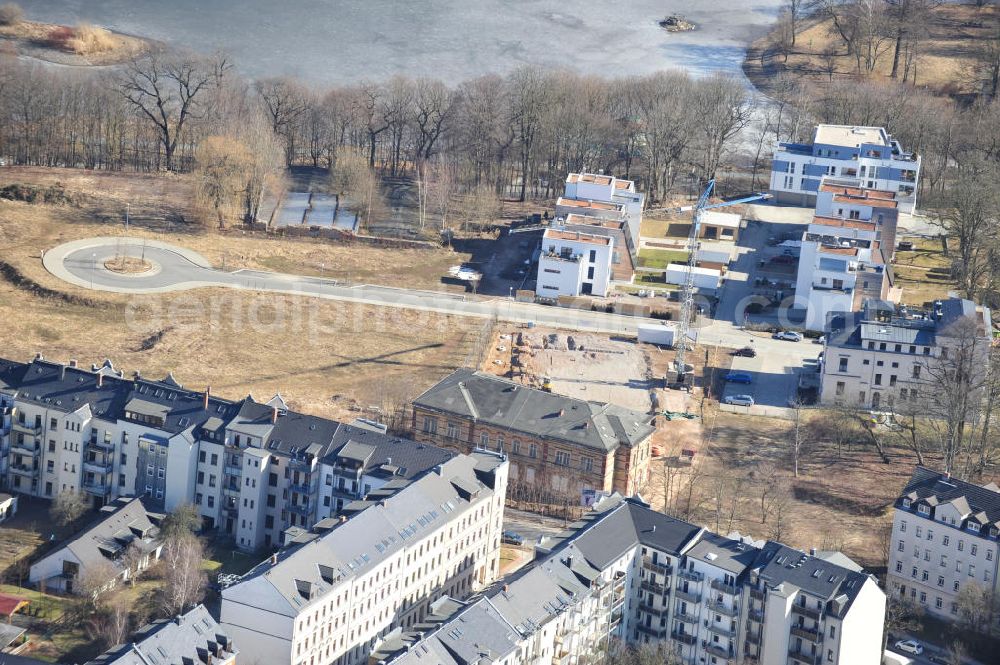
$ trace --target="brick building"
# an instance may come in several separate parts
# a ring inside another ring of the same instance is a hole
[[[613,405],[580,400],[530,388],[500,377],[460,368],[413,401],[413,438],[466,453],[479,448],[506,451],[510,460],[510,483],[513,490],[535,489],[561,496],[571,496],[589,500],[595,491],[634,494],[647,482],[651,434],[655,431],[653,416]]]

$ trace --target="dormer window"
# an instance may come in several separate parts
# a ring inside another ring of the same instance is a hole
[[[904,498],[902,502],[903,507],[906,508],[910,508],[911,504],[911,500],[909,499]]]
[[[968,523],[968,530],[972,532],[977,533],[980,531],[980,525],[977,523],[972,522]]]
[[[919,505],[917,509],[919,514],[924,515],[930,515],[930,507],[922,504],[923,505]]]

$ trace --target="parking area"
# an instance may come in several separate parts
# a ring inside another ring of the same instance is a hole
[[[536,261],[541,239],[542,230],[533,230],[525,232],[504,233],[495,239],[464,239],[455,241],[455,250],[472,253],[469,265],[483,274],[478,289],[479,294],[498,296],[510,296],[520,289],[534,290],[537,266]]]
[[[800,237],[806,226],[797,224],[756,220],[750,220],[741,233],[730,268],[727,274],[714,315],[717,320],[742,325],[746,322],[775,322],[777,318],[774,305],[793,295],[797,270],[798,252],[797,248],[781,245],[783,241]]]
[[[816,358],[823,348],[809,340],[798,342],[775,340],[765,336],[748,334],[748,347],[753,348],[756,356],[751,357],[736,355],[730,356],[730,367],[723,370],[723,377],[730,372],[749,374],[750,383],[726,382],[719,400],[724,402],[727,397],[739,395],[751,395],[755,405],[748,408],[749,412],[763,414],[771,407],[788,408],[791,400],[796,398],[801,377],[806,377],[801,383],[810,383],[809,374],[818,375]]]

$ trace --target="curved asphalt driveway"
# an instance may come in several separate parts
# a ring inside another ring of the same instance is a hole
[[[251,270],[227,272],[213,268],[202,256],[190,250],[158,241],[100,237],[70,242],[56,247],[44,253],[43,264],[49,272],[65,281],[84,288],[127,294],[155,294],[209,287],[234,288],[313,297],[380,306],[403,308],[482,318],[492,318],[519,323],[534,322],[541,325],[607,333],[635,334],[637,327],[644,319],[599,312],[573,310],[519,302],[503,298],[480,298],[441,292],[410,290],[370,285],[348,285],[329,279]],[[136,276],[109,272],[103,264],[120,252],[135,257],[142,255],[154,265],[153,270]]]

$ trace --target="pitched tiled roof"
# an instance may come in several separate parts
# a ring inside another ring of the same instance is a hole
[[[960,513],[975,518],[978,514],[980,524],[990,524],[1000,527],[1000,493],[991,487],[979,485],[957,479],[925,467],[918,466],[900,495],[896,505],[901,507],[903,499],[908,499],[915,504],[923,502],[933,507],[951,502]]]
[[[195,437],[232,427],[260,438],[269,452],[289,457],[310,456],[317,459],[334,460],[343,448],[351,443],[374,448],[363,471],[386,465],[390,457],[400,476],[413,477],[449,459],[454,454],[436,447],[290,410],[278,394],[264,405],[250,396],[234,401],[186,389],[170,374],[161,381],[141,378],[126,379],[109,361],[91,368],[75,367],[37,358],[27,364],[0,358],[0,390],[14,394],[16,399],[69,413],[87,407],[95,417],[109,421],[124,419],[126,411],[161,417],[164,423],[157,428],[171,435],[190,430]]]
[[[637,445],[653,433],[652,416],[613,405],[589,402],[527,387],[497,376],[460,368],[414,400],[414,406],[471,419],[515,432],[572,443],[607,452],[613,451],[621,445]]]
[[[238,652],[236,647],[220,625],[213,619],[204,605],[199,605],[188,612],[173,619],[156,621],[141,628],[134,637],[132,642],[115,647],[85,665],[192,665],[224,662],[234,657]]]

